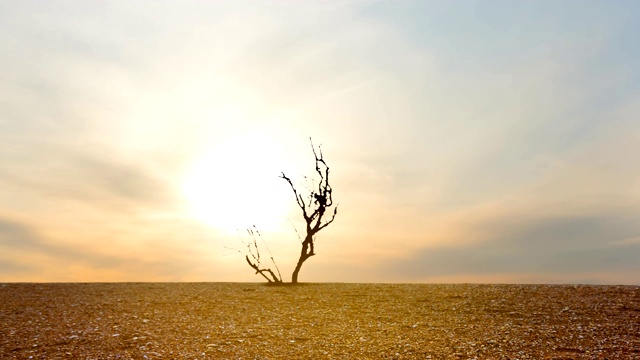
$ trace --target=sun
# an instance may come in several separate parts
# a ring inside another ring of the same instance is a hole
[[[291,195],[286,183],[278,177],[287,159],[276,142],[265,136],[258,134],[247,134],[231,138],[213,145],[197,158],[188,172],[183,183],[182,192],[189,205],[192,216],[205,223],[220,230],[231,233],[248,228],[254,225],[261,230],[276,231],[286,226],[288,209],[290,205]]]

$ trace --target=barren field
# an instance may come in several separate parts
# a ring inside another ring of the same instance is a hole
[[[310,284],[278,287],[246,283],[75,283],[71,284],[0,284],[0,358],[5,359],[195,359],[219,358],[240,359],[595,359],[640,359],[640,287],[624,286],[482,285],[352,284]]]

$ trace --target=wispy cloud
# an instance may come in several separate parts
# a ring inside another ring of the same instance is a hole
[[[169,227],[162,230],[163,239],[154,232],[155,238],[145,239],[141,233],[127,232],[123,236],[130,237],[129,241],[136,241],[138,245],[127,247],[126,240],[115,236],[96,236],[90,232],[81,235],[96,237],[73,242],[43,234],[38,224],[29,224],[7,219],[0,219],[0,248],[3,254],[0,258],[1,270],[0,281],[190,281],[212,274],[220,276],[221,280],[228,279],[229,273],[211,261],[219,258],[215,251],[207,255],[207,251],[197,248],[203,246],[207,249],[212,239],[195,226],[178,228]],[[173,241],[191,241],[191,246],[179,246]]]

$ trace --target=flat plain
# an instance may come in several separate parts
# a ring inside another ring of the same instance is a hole
[[[303,284],[296,286],[271,286],[249,283],[0,283],[0,358],[5,359],[531,359],[640,359],[640,287],[636,286],[436,284],[357,284],[337,283]]]

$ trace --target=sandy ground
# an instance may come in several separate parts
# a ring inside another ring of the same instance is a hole
[[[292,287],[272,287],[261,284],[237,283],[75,283],[71,284],[0,284],[0,358],[8,359],[330,359],[640,359],[640,287],[618,286],[482,285],[311,284]]]

